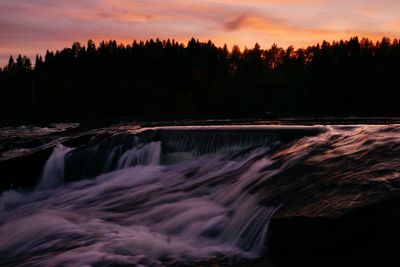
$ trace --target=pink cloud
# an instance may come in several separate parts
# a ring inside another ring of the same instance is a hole
[[[174,38],[185,42],[193,36],[205,40],[212,39],[219,45],[226,43],[231,46],[235,44],[251,47],[256,41],[265,47],[275,43],[286,46],[292,44],[297,47],[312,44],[325,39],[329,40],[346,38],[350,35],[364,35],[379,39],[383,34],[393,38],[400,33],[398,15],[400,8],[400,2],[396,0],[372,0],[364,1],[332,0],[257,0],[253,1],[237,0],[173,0],[169,1],[157,0],[85,0],[76,1],[53,0],[1,0],[0,5],[0,65],[4,65],[8,54],[22,53],[32,57],[37,53],[43,53],[47,49],[61,49],[75,41],[85,42],[90,38],[100,41],[102,39],[116,39],[121,42],[130,42],[134,39],[163,38]]]

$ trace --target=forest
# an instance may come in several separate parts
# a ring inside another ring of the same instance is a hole
[[[186,44],[168,40],[135,41],[129,45],[119,44],[116,40],[103,41],[96,45],[91,39],[84,45],[77,42],[59,51],[47,51],[44,56],[36,56],[35,62],[24,55],[11,56],[7,65],[0,69],[0,117],[8,119],[31,120],[87,120],[121,116],[149,119],[216,118],[258,118],[280,116],[400,116],[399,96],[400,54],[400,40],[385,38],[377,42],[365,38],[352,37],[348,40],[326,42],[299,49],[280,47],[274,44],[268,49],[262,49],[258,43],[251,49],[246,48],[242,50],[236,45],[231,50],[226,46],[218,47],[210,41],[201,42],[193,38]]]

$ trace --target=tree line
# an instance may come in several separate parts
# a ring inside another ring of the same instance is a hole
[[[257,44],[251,49],[245,48],[242,52],[237,45],[230,49],[226,46],[218,47],[211,42],[201,42],[192,38],[186,45],[172,40],[160,40],[136,41],[128,45],[119,44],[114,40],[101,42],[97,45],[90,39],[85,46],[77,42],[60,51],[47,51],[44,57],[36,56],[34,65],[27,56],[10,57],[8,64],[0,72],[0,111],[2,117],[22,119],[36,118],[47,119],[92,119],[117,116],[135,116],[139,118],[166,118],[263,117],[272,114],[283,116],[400,115],[398,78],[400,73],[400,41],[387,38],[375,42],[365,38],[354,37],[346,40],[327,42],[295,50],[292,46],[285,49],[274,44],[268,49],[263,49]]]

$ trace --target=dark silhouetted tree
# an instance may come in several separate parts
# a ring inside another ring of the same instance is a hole
[[[128,45],[119,44],[114,40],[100,42],[98,46],[90,39],[84,47],[78,42],[60,51],[46,51],[44,58],[36,55],[34,68],[29,58],[19,54],[15,61],[11,55],[8,63],[0,72],[1,115],[27,120],[34,114],[41,119],[89,119],[125,115],[143,118],[221,117],[259,117],[272,112],[279,115],[400,115],[397,100],[400,95],[397,78],[400,68],[400,44],[398,40],[385,38],[375,43],[366,38],[353,37],[348,40],[330,42],[324,41],[320,44],[295,50],[292,46],[284,49],[275,44],[268,49],[262,49],[258,43],[251,49],[241,50],[235,45],[230,52],[226,45],[217,48],[211,41],[201,42],[193,38],[185,45],[174,40],[151,39],[146,41],[134,41]]]

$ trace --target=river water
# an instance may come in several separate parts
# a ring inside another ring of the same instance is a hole
[[[273,131],[219,129],[173,131],[142,137],[137,134],[116,134],[105,137],[94,138],[87,144],[75,147],[58,144],[43,167],[43,172],[35,188],[5,191],[0,196],[0,266],[177,266],[201,260],[228,258],[254,259],[267,254],[266,239],[268,235],[269,223],[274,214],[289,204],[307,206],[303,199],[320,199],[322,184],[336,182],[335,186],[346,184],[350,185],[345,196],[338,193],[337,197],[343,196],[347,206],[358,205],[367,199],[357,186],[384,181],[386,183],[399,178],[397,171],[400,166],[400,126],[361,125],[357,126],[331,126],[309,127],[317,130],[311,134],[304,135],[300,133],[288,139]],[[371,196],[373,190],[381,190],[379,185],[364,194]],[[334,212],[336,206],[328,202],[327,207]]]

